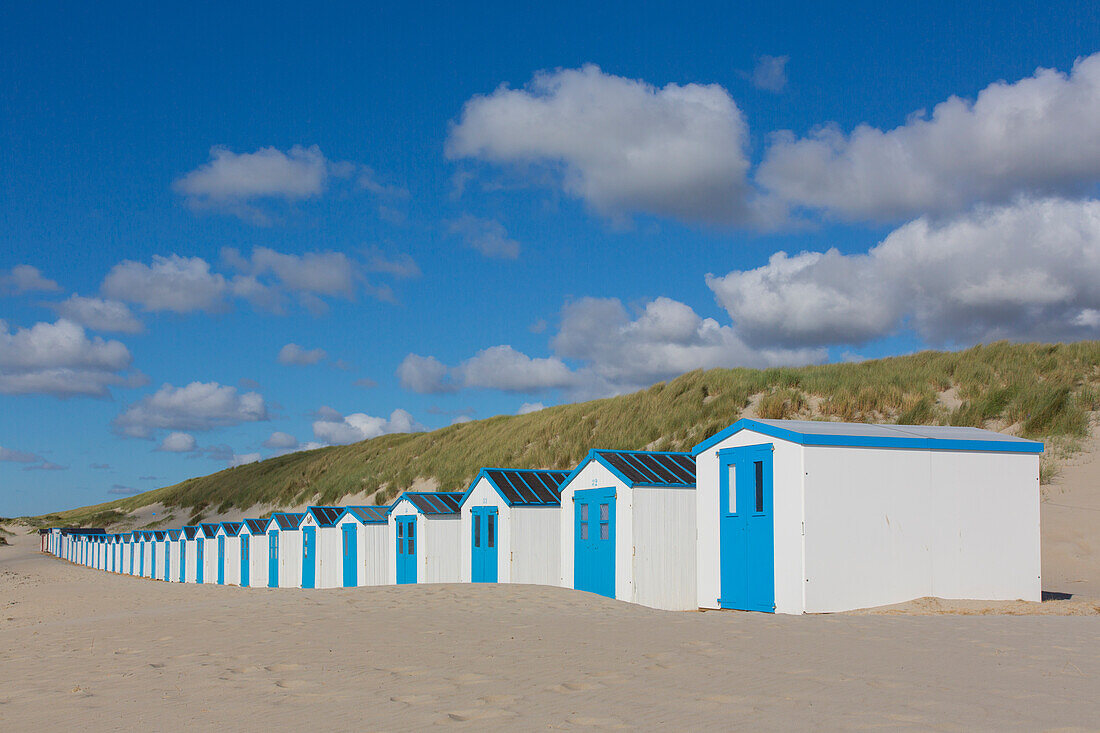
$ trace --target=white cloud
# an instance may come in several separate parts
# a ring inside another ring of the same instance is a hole
[[[403,387],[420,392],[440,392],[468,388],[482,388],[530,394],[552,389],[563,389],[576,398],[617,394],[637,389],[693,369],[740,366],[761,367],[822,362],[827,354],[820,348],[754,348],[746,344],[731,326],[723,326],[708,318],[701,318],[687,305],[664,297],[648,302],[633,320],[619,299],[584,298],[563,307],[560,330],[552,341],[554,356],[535,359],[505,344],[487,349],[451,368],[434,358],[410,354],[397,370]],[[575,360],[580,366],[572,369],[563,359]]]
[[[380,250],[376,248],[369,251],[366,263],[366,269],[370,272],[374,272],[391,275],[398,278],[411,278],[420,277],[422,273],[420,267],[412,257],[406,253],[398,253],[390,257]]]
[[[99,337],[89,338],[81,326],[65,319],[60,319],[53,324],[41,322],[28,329],[20,328],[11,333],[7,323],[0,319],[0,393],[15,394],[43,393],[61,397],[80,395],[107,395],[109,386],[126,384],[127,380],[123,373],[130,368],[131,354],[123,344],[114,340],[107,341]]]
[[[143,493],[141,489],[118,484],[114,484],[106,493],[113,495],[118,495],[129,496]]]
[[[614,218],[646,212],[692,222],[727,223],[746,220],[752,216],[747,180],[747,126],[738,107],[725,89],[716,84],[669,84],[660,88],[641,81],[606,74],[592,64],[580,68],[538,73],[524,89],[511,89],[504,84],[491,94],[470,99],[450,132],[445,151],[451,159],[469,158],[518,167],[543,164],[559,171],[562,189],[600,213]]]
[[[426,357],[415,354],[408,354],[397,368],[396,373],[403,388],[419,393],[437,393],[454,391],[459,387],[447,382],[448,367],[436,358],[431,356]]]
[[[266,309],[282,311],[282,293],[287,292],[296,296],[300,303],[315,314],[325,311],[326,306],[320,297],[327,296],[354,298],[357,280],[361,279],[359,265],[344,253],[335,251],[307,252],[297,255],[280,253],[265,247],[252,249],[251,258],[245,258],[235,248],[222,249],[222,257],[226,264],[246,274],[233,279],[235,293]]]
[[[324,350],[319,348],[307,350],[294,343],[288,343],[281,348],[278,354],[278,362],[285,365],[298,365],[300,366],[316,364],[326,358],[327,354]]]
[[[158,450],[167,452],[182,453],[193,452],[197,450],[197,440],[191,435],[184,432],[170,432],[163,440]]]
[[[637,318],[632,318],[618,299],[583,298],[563,308],[561,327],[553,342],[554,351],[561,356],[583,362],[582,375],[588,384],[584,389],[593,394],[613,394],[634,390],[694,369],[722,367],[763,367],[803,364],[824,361],[825,354],[822,350],[806,348],[786,349],[756,349],[746,344],[733,327],[721,325],[713,319],[700,317],[686,304],[664,297],[647,302]]]
[[[455,382],[467,388],[490,388],[513,392],[529,393],[547,389],[571,387],[577,384],[577,378],[561,360],[555,357],[545,358],[532,358],[505,344],[485,349],[456,367],[452,372]]]
[[[835,124],[819,128],[808,137],[797,139],[789,132],[775,135],[755,179],[781,199],[806,208],[823,210],[842,219],[894,219],[929,214],[944,215],[965,210],[975,202],[1005,203],[1020,195],[1074,195],[1094,190],[1100,175],[1100,139],[1096,122],[1100,117],[1100,53],[1078,60],[1069,75],[1050,69],[1038,69],[1034,75],[1014,83],[996,82],[983,89],[973,102],[955,96],[935,106],[930,117],[917,112],[902,126],[886,131],[862,124],[846,135]]]
[[[129,437],[146,438],[158,430],[189,430],[202,431],[224,426],[267,420],[267,412],[263,397],[255,392],[238,393],[236,388],[212,382],[208,383],[193,382],[183,387],[165,384],[153,394],[144,397],[124,410],[112,423],[117,432]]]
[[[756,66],[749,78],[752,84],[757,88],[773,92],[780,92],[786,86],[787,80],[785,69],[786,64],[789,60],[789,56],[775,56],[763,55],[758,58]]]
[[[1093,315],[1100,310],[1100,201],[1077,202],[1049,199],[981,209],[946,223],[936,223],[922,217],[897,229],[866,254],[844,255],[835,250],[789,256],[779,251],[765,266],[720,277],[708,276],[708,284],[750,343],[768,345],[858,344],[910,327],[931,343],[968,343],[998,339],[1096,338],[1100,321]]]
[[[211,160],[175,181],[172,187],[179,193],[187,197],[188,202],[195,207],[216,207],[257,223],[268,223],[267,214],[250,203],[259,200],[279,199],[288,202],[321,196],[331,175],[343,172],[344,165],[329,163],[317,146],[305,147],[297,145],[285,153],[273,147],[262,148],[253,153],[235,153],[227,148],[216,145],[210,152]]]
[[[451,420],[451,425],[464,424],[472,421],[474,419],[469,415],[458,415]]]
[[[468,246],[479,252],[486,257],[506,259],[515,259],[519,256],[520,245],[517,241],[509,237],[506,228],[498,221],[491,219],[485,219],[466,214],[459,219],[449,222],[449,231],[462,237]]]
[[[0,295],[17,295],[32,291],[57,291],[61,288],[56,282],[45,278],[37,268],[29,265],[22,264],[14,266],[7,272],[0,270]]]
[[[254,452],[255,453],[239,454],[235,454],[227,461],[228,467],[235,467],[260,461],[261,457],[260,453]]]
[[[275,431],[263,442],[263,446],[275,450],[291,450],[297,448],[299,444],[298,440],[294,436],[284,432],[279,431]]]
[[[331,408],[326,407],[318,411],[318,419],[312,425],[315,437],[327,444],[349,444],[392,433],[420,432],[427,429],[415,420],[410,413],[402,409],[395,409],[388,419],[359,413],[351,414],[345,417]]]
[[[516,415],[522,415],[529,414],[540,411],[547,407],[541,402],[523,402],[517,411]]]
[[[59,471],[68,470],[69,467],[46,461],[25,466],[22,470],[27,471],[34,471],[38,470],[51,471]]]
[[[131,333],[140,333],[143,329],[143,325],[131,312],[128,306],[120,301],[81,296],[74,294],[67,299],[53,306],[62,317],[96,331]]]
[[[177,313],[185,313],[199,310],[214,311],[223,309],[228,282],[222,275],[211,272],[209,264],[200,257],[183,257],[173,254],[167,257],[154,254],[150,265],[128,260],[115,265],[109,272],[101,286],[102,292],[113,299],[137,303],[147,311],[171,311]]]

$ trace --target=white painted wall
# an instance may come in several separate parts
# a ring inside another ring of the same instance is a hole
[[[511,566],[509,582],[558,586],[560,582],[560,546],[561,530],[560,525],[562,514],[560,506],[520,507],[511,507],[507,524],[511,545],[501,545],[509,548],[510,562],[502,564]]]
[[[224,585],[240,585],[240,543],[238,537],[230,536],[220,529],[219,534],[225,536]]]
[[[696,492],[694,488],[672,488],[638,487],[632,490],[633,518],[633,602],[653,608],[669,610],[692,610],[697,608],[696,579]]]
[[[243,529],[241,535],[241,539],[249,543],[249,587],[267,587],[268,581],[268,539],[266,534],[253,535],[249,530]]]
[[[302,538],[302,533],[297,530],[287,530],[279,529],[278,561],[279,567],[279,588],[301,588]]]
[[[358,563],[357,582],[359,586],[385,585],[395,581],[396,569],[389,525],[384,523],[359,524],[357,521],[358,553]],[[391,572],[394,576],[394,581],[390,580]],[[346,517],[345,522],[350,520]]]
[[[186,549],[185,566],[185,582],[190,583],[195,583],[197,575],[197,539],[185,540]]]
[[[319,563],[316,578],[316,587],[321,588],[335,588],[343,586],[343,550],[342,531],[339,526],[319,528],[317,533],[318,559]]]
[[[396,517],[414,515],[416,520],[417,583],[454,583],[461,582],[462,551],[460,546],[461,542],[462,523],[459,515],[421,515],[407,498],[397,502],[388,520],[391,555],[387,575],[389,584],[396,584],[396,554],[392,550],[396,545]]]
[[[717,452],[726,448],[768,444],[773,444],[773,513],[775,548],[775,589],[776,611],[782,613],[802,613],[804,608],[802,523],[803,449],[801,445],[760,434],[750,430],[742,430],[698,455],[696,459],[697,491],[697,600],[699,608],[717,608],[720,595],[720,537],[718,508],[719,492],[719,469]]]

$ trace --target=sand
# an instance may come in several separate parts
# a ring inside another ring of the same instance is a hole
[[[658,726],[772,729],[1095,729],[1100,719],[1100,616],[837,615],[790,617],[735,612],[665,613],[563,589],[530,586],[436,585],[317,591],[252,589],[171,584],[90,570],[37,553],[37,536],[20,535],[0,551],[0,730],[75,722],[88,731],[124,728],[209,730],[316,729],[410,730],[439,725],[477,730],[509,728],[653,728]]]

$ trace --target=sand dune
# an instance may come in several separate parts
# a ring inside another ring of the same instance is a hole
[[[542,587],[449,585],[316,591],[268,590],[170,584],[94,571],[38,554],[36,537],[20,535],[0,555],[0,727],[77,722],[89,731],[125,728],[208,730],[325,729],[411,730],[437,725],[469,728],[650,728],[665,724],[682,727],[964,729],[1094,727],[1100,716],[1100,617],[922,616],[849,615],[786,617],[734,612],[684,613],[659,612],[567,590]]]

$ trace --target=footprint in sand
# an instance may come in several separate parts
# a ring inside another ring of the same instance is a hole
[[[154,669],[160,669],[165,667],[167,665],[164,663],[150,663],[148,666]]]
[[[555,685],[548,688],[552,691],[563,693],[570,693],[600,689],[606,686],[600,683],[582,682],[567,682]]]
[[[450,712],[446,714],[451,721],[458,722],[479,721],[515,715],[513,712],[501,709],[493,708],[478,708],[480,709],[465,710]]]
[[[301,668],[301,665],[291,663],[287,664],[278,663],[273,665],[265,666],[263,669],[269,672],[279,672],[292,671]]]
[[[390,697],[390,701],[413,705],[419,705],[437,702],[438,698],[432,695],[403,695]]]
[[[613,728],[625,728],[629,727],[621,720],[616,718],[578,717],[567,718],[568,722],[573,725],[588,727]]]

